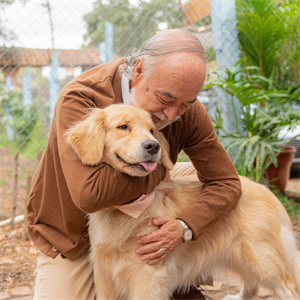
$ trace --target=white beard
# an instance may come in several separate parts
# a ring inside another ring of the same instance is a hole
[[[174,122],[180,119],[182,117],[178,116],[177,116],[175,120],[173,122],[168,120],[167,116],[162,112],[160,111],[150,111],[149,113],[162,121],[164,122],[156,123],[154,120],[154,123],[158,130],[160,130],[164,128]],[[132,88],[130,92],[131,104],[132,104],[137,107],[142,108],[137,104],[135,92],[135,88]]]

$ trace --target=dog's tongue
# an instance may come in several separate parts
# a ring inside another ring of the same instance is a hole
[[[150,162],[151,161],[147,162],[143,162],[139,164],[142,165],[148,172],[152,172],[154,169],[155,171],[155,169],[157,165],[158,164],[154,162]]]

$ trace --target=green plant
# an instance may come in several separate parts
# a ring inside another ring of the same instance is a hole
[[[39,119],[37,121],[33,130],[30,136],[30,139],[26,147],[23,151],[24,156],[25,156],[32,159],[36,158],[37,153],[40,149],[41,150],[43,151],[46,147],[46,146],[48,139],[48,131]]]
[[[8,89],[1,85],[0,86],[0,123],[2,142],[8,144],[7,138],[5,134],[8,126],[12,129],[13,133],[13,139],[12,146],[17,149],[21,150],[25,148],[29,141],[37,119],[35,106],[33,103],[24,107],[23,102],[23,94],[21,90],[16,88],[12,89]]]
[[[182,151],[181,151],[178,156],[177,162],[190,162],[190,160],[188,156]]]
[[[258,182],[262,179],[266,170],[272,162],[277,167],[277,156],[282,150],[281,145],[292,141],[288,139],[279,139],[279,133],[284,129],[294,129],[300,121],[300,112],[292,107],[291,93],[284,91],[273,89],[274,85],[272,80],[261,75],[259,67],[253,66],[238,68],[243,60],[241,60],[232,68],[226,69],[216,78],[211,78],[209,83],[205,88],[217,87],[225,91],[231,98],[232,108],[236,126],[235,130],[230,132],[225,131],[222,120],[220,110],[216,110],[214,122],[215,128],[220,130],[219,138],[232,158],[236,168],[240,175],[246,176]],[[234,96],[238,99],[242,107],[241,127],[240,129],[237,115],[233,103]]]
[[[260,71],[262,75],[273,80],[278,89],[285,89],[287,81],[296,83],[299,82],[300,56],[299,58],[300,44],[300,0],[237,0],[237,16],[239,35],[238,35],[243,55],[248,58],[248,62],[252,65],[259,67]]]
[[[238,118],[232,104],[233,114],[235,118],[236,128],[235,132],[225,132],[223,126],[220,112],[216,112],[215,121],[216,128],[223,129],[221,137],[232,157],[240,174],[249,176],[257,182],[261,179],[267,167],[272,163],[277,164],[276,156],[283,150],[278,146],[289,142],[289,140],[280,140],[279,134],[283,129],[292,131],[299,122],[299,112],[300,98],[299,72],[300,68],[300,0],[237,0],[237,27],[239,31],[238,35],[242,54],[246,58],[238,64],[241,69],[235,68],[225,70],[220,78],[216,79],[210,86],[218,86],[231,96],[232,102],[234,97],[238,98],[242,106],[243,112],[240,129],[238,125]]]

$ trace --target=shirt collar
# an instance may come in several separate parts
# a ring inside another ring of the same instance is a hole
[[[131,98],[129,88],[129,79],[123,74],[122,73],[121,82],[121,89],[123,101],[124,104],[129,105],[131,104]]]

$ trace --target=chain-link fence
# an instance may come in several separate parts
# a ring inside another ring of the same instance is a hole
[[[112,39],[112,48],[106,52],[113,51],[112,59],[127,55],[135,48],[139,48],[144,40],[153,35],[156,31],[166,28],[186,28],[198,34],[207,52],[209,66],[215,62],[213,43],[209,1],[192,1],[185,3],[176,0],[170,1],[129,1],[125,0],[111,1],[37,1],[29,0],[19,1],[1,0],[1,30],[0,61],[1,71],[0,75],[1,91],[1,146],[6,146],[30,155],[36,150],[44,146],[51,117],[52,106],[59,91],[68,81],[87,69],[103,62],[103,58],[109,54],[101,50],[101,43],[107,41],[107,22],[113,25],[108,37]]]
[[[1,9],[0,40],[0,148],[1,161],[0,198],[5,199],[12,197],[14,189],[14,164],[13,157],[18,150],[19,154],[19,194],[25,197],[26,183],[25,176],[35,170],[35,162],[30,169],[28,160],[35,158],[39,152],[45,148],[55,102],[61,88],[76,76],[88,69],[106,61],[128,55],[135,48],[139,49],[143,42],[157,31],[169,28],[185,28],[197,34],[207,51],[208,69],[216,69],[216,54],[213,41],[213,28],[216,24],[217,15],[212,25],[212,9],[210,0],[147,0],[85,0],[79,1],[55,0],[0,0]],[[208,90],[200,94],[199,99],[212,110],[218,98]],[[222,30],[223,24],[219,22],[218,32],[221,36],[227,33],[228,45],[227,57],[235,57],[238,53],[230,53],[233,42],[228,36],[234,36],[234,31]],[[3,204],[5,209],[9,210],[10,205]]]

